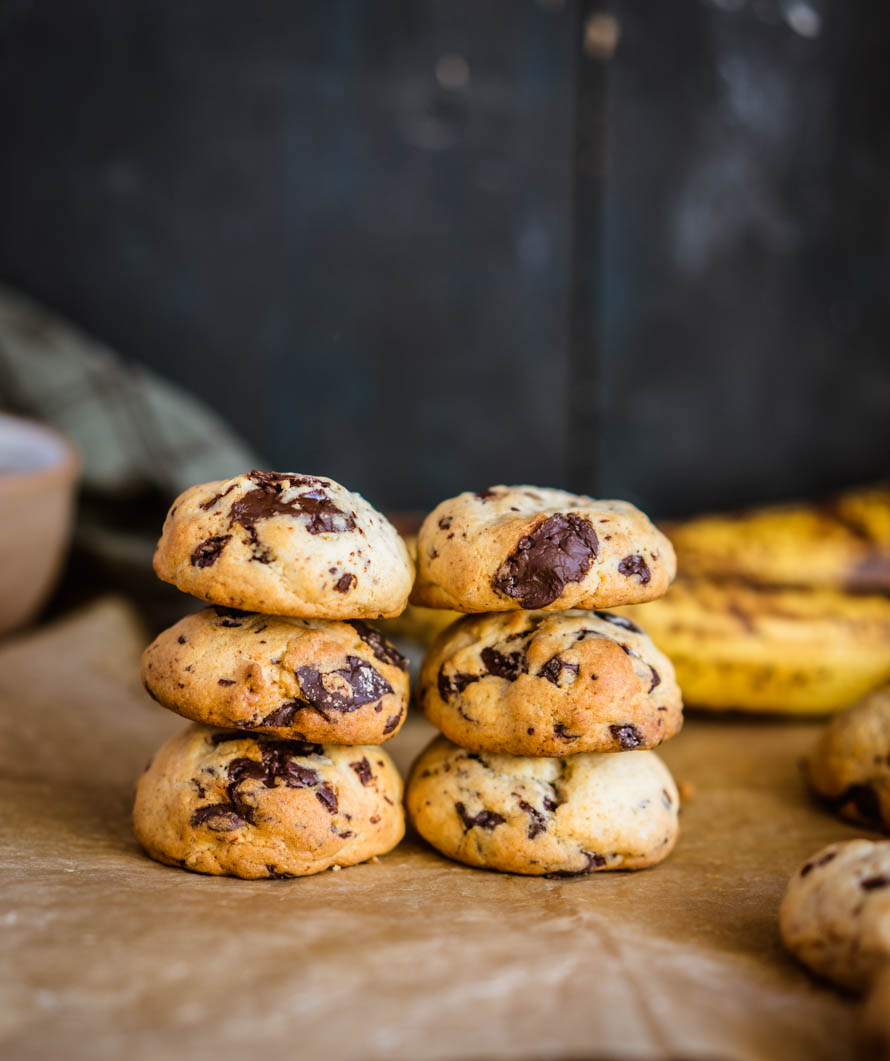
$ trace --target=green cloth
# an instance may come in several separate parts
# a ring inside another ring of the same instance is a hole
[[[72,439],[81,450],[85,488],[99,494],[127,496],[152,487],[171,497],[192,484],[229,477],[263,464],[225,423],[197,398],[139,365],[126,363],[109,349],[32,300],[0,285],[0,409],[48,423]]]

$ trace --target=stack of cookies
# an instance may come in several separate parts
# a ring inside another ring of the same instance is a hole
[[[396,616],[406,607],[414,567],[404,543],[390,523],[361,497],[327,478],[255,471],[229,480],[196,486],[183,493],[170,509],[154,559],[158,577],[211,604],[162,633],[144,653],[142,674],[147,690],[161,705],[195,722],[161,747],[139,782],[134,811],[136,837],[154,859],[194,871],[250,878],[299,876],[358,863],[391,850],[403,836],[402,781],[391,759],[378,745],[394,736],[405,718],[409,693],[407,660],[364,619]]]
[[[551,489],[497,486],[478,494],[466,493],[440,504],[426,519],[418,535],[414,604],[471,613],[442,632],[424,661],[416,693],[427,717],[441,732],[414,764],[406,795],[408,812],[419,833],[443,854],[470,865],[524,874],[573,874],[605,869],[636,869],[657,863],[669,853],[677,836],[678,796],[671,774],[651,749],[677,733],[682,723],[682,701],[672,665],[634,622],[599,609],[651,600],[665,593],[676,571],[672,545],[637,508],[625,502],[596,500]]]

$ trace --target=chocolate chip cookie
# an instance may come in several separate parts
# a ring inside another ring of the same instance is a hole
[[[186,617],[161,634],[143,653],[142,677],[145,687],[159,703],[185,717],[209,725],[252,730],[282,738],[334,744],[378,744],[396,735],[406,715],[409,693],[408,661],[377,631],[361,620],[337,621],[268,616],[215,606]]]
[[[406,605],[414,572],[405,544],[392,525],[362,497],[327,478],[292,473],[252,472],[234,478],[192,487],[179,496],[169,511],[153,562],[158,577],[209,603],[270,614],[333,619],[370,618],[399,615]]]
[[[682,724],[682,700],[671,663],[631,620],[605,612],[575,610],[559,613],[545,611],[492,613],[461,618],[442,634],[424,660],[416,695],[429,721],[454,742],[468,749],[531,756],[555,756],[586,752],[620,751],[655,747],[678,732]]]
[[[853,991],[863,991],[890,957],[890,841],[874,842],[858,839],[830,845],[813,856],[797,871],[788,884],[780,909],[780,929],[785,946],[813,972]]]
[[[669,771],[653,752],[633,751],[618,755],[588,753],[559,758],[529,758],[468,751],[438,736],[419,757],[413,768],[405,794],[409,817],[419,833],[444,855],[473,866],[529,875],[575,875],[605,870],[645,868],[663,860],[674,846],[678,829],[678,793]]]
[[[151,857],[164,863],[207,874],[255,878],[305,876],[336,866],[349,866],[390,851],[403,836],[402,781],[388,754],[374,746],[346,747],[296,741],[285,741],[192,725],[163,744],[138,783],[134,812],[135,836]]]
[[[643,513],[627,502],[599,500],[562,491],[528,486],[496,486],[479,493],[464,493],[437,506],[424,522],[418,535],[417,578],[411,598],[414,604],[466,612],[607,607],[651,600],[664,594],[675,574],[676,564],[672,546]]]
[[[805,767],[812,790],[830,804],[842,817],[875,829],[890,829],[890,685],[871,694],[849,710],[838,716],[826,727]]]

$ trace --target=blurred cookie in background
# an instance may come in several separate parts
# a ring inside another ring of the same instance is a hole
[[[876,829],[890,830],[890,685],[874,692],[833,720],[824,731],[806,764],[806,776],[812,791],[826,801],[842,818]]]

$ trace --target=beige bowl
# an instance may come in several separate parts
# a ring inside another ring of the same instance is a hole
[[[0,634],[6,633],[31,619],[46,599],[60,572],[71,530],[74,493],[79,466],[79,458],[72,444],[60,434],[39,423],[0,413]]]

